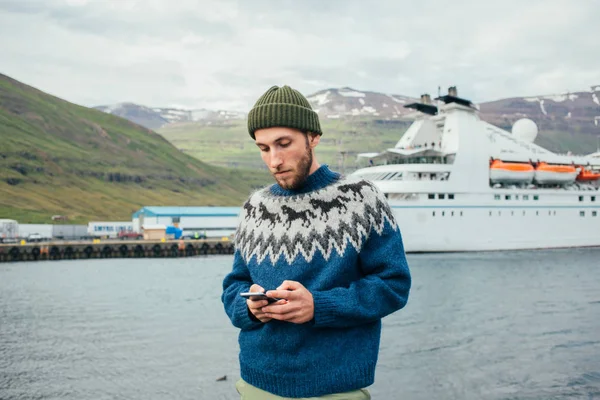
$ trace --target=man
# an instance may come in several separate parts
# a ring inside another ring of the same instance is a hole
[[[234,325],[242,330],[239,335],[241,380],[235,385],[243,400],[316,397],[343,399],[370,399],[365,388],[373,383],[381,333],[381,318],[403,307],[407,302],[411,280],[399,229],[385,197],[370,182],[344,177],[319,164],[314,153],[322,133],[318,117],[304,96],[288,86],[274,86],[260,97],[248,115],[248,129],[276,183],[251,195],[243,207],[235,240],[236,247],[232,271],[224,278],[222,299],[226,312]],[[281,299],[274,303],[240,297],[241,292],[265,292],[269,297]]]

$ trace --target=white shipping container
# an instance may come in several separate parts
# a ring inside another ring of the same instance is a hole
[[[117,238],[119,231],[133,232],[133,223],[128,221],[94,221],[88,223],[87,232],[89,236],[102,237]]]

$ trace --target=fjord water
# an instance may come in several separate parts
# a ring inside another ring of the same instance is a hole
[[[123,399],[239,399],[233,384],[239,377],[237,358],[237,330],[230,325],[220,301],[221,282],[231,265],[231,255],[176,259],[124,259],[0,264],[0,399],[74,399],[80,400]],[[414,282],[408,307],[384,319],[381,349],[375,384],[369,388],[374,399],[600,399],[600,249],[408,255]],[[216,381],[225,374],[228,380]]]

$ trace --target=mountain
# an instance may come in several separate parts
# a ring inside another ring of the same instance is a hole
[[[93,107],[96,109],[103,112],[124,118],[137,124],[150,129],[155,129],[169,123],[170,121],[162,116],[160,113],[150,108],[132,103],[120,103],[116,105]]]
[[[339,89],[328,89],[317,92],[307,97],[313,108],[316,111],[321,115],[331,119],[348,117],[365,116],[380,118],[398,118],[412,111],[403,107],[404,105],[416,100],[406,96],[364,91],[360,91],[347,87]]]
[[[70,103],[0,74],[0,218],[16,219],[22,222],[50,222],[50,216],[57,214],[67,216],[71,222],[83,223],[92,220],[129,220],[132,212],[145,205],[239,205],[252,189],[266,183],[269,175],[259,172],[235,171],[209,165],[180,151],[161,136],[150,130],[122,118]]]
[[[244,119],[246,114],[233,111],[218,110],[194,109],[190,110],[174,108],[152,108],[132,103],[120,103],[115,105],[99,106],[93,108],[104,112],[122,117],[150,129],[157,129],[165,125],[172,123],[188,122],[207,121],[218,121],[232,119]]]
[[[516,120],[526,117],[535,120],[541,131],[558,132],[574,132],[593,135],[600,133],[600,85],[592,87],[590,91],[528,97],[517,97],[486,102],[479,104],[481,118],[489,122],[509,130]],[[420,100],[408,96],[356,90],[348,87],[321,90],[306,97],[322,118],[330,119],[365,118],[392,120],[407,118],[414,114],[412,110],[406,109],[403,105]],[[120,116],[152,129],[158,129],[173,123],[204,122],[218,123],[245,118],[246,114],[240,112],[200,110],[187,110],[172,108],[150,108],[130,103],[123,103],[113,106],[100,106],[96,108],[102,111]],[[460,93],[458,95],[468,98],[468,94]]]
[[[600,85],[592,86],[590,92],[578,92],[530,97],[518,97],[483,103],[480,106],[482,117],[491,123],[502,125],[525,117],[536,121],[541,131],[545,129],[567,131],[575,129],[583,133],[600,134]]]

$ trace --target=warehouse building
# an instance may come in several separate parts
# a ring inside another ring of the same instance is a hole
[[[209,237],[216,237],[229,236],[234,233],[238,224],[238,219],[241,207],[170,207],[151,206],[153,207],[143,207],[132,215],[133,230],[140,233],[144,225],[156,225],[175,226],[183,230],[184,234],[189,233],[200,232]]]

